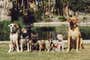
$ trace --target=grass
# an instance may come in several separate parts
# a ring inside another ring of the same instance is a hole
[[[0,44],[0,60],[90,60],[90,44],[88,44],[86,45],[85,43],[85,49],[80,50],[80,52],[75,52],[77,51],[73,50],[72,51],[67,53],[65,52],[38,52],[36,51],[32,52],[28,52],[24,51],[26,52],[22,52],[16,53],[18,52],[7,53],[8,49],[8,44]]]

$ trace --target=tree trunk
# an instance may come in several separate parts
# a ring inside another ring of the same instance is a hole
[[[57,15],[61,15],[62,17],[63,13],[63,5],[62,0],[55,0],[56,4],[55,3],[56,13]]]

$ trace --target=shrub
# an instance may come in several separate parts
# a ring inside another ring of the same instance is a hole
[[[90,39],[90,26],[83,26],[81,27],[80,28],[81,34],[84,40],[85,39]]]
[[[59,16],[58,18],[61,22],[66,21],[66,18],[63,16]]]
[[[39,38],[46,38],[47,40],[47,33],[51,31],[52,32],[62,33],[64,35],[64,39],[67,39],[67,26],[63,25],[59,27],[54,28],[56,27],[48,27],[44,28],[46,27],[40,28],[33,27],[31,30],[39,33]],[[4,21],[0,22],[0,39],[1,41],[8,40],[9,40],[9,29],[8,25],[12,22],[8,21]],[[80,26],[80,29],[83,39],[90,39],[90,36],[89,38],[90,34],[90,27],[88,26]],[[21,28],[26,26],[22,23],[22,20],[18,20],[18,21],[15,22],[18,23],[21,27]]]
[[[3,21],[1,22],[0,23],[0,40],[3,40],[1,41],[5,40],[9,40],[9,30],[8,26],[10,23],[10,21]]]

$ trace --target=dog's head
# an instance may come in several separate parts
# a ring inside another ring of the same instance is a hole
[[[63,39],[63,35],[61,34],[57,34],[57,37],[58,41],[62,41]]]
[[[16,31],[17,31],[19,27],[18,24],[14,23],[12,23],[8,25],[10,29],[11,34],[12,33],[16,33]]]
[[[22,28],[22,30],[20,30],[24,33],[27,33],[27,29],[26,28]]]
[[[77,26],[78,20],[78,18],[74,16],[67,19],[68,23],[69,22],[71,29],[72,29]]]

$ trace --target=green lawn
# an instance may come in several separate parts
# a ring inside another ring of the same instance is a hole
[[[85,45],[85,49],[81,50],[79,50],[81,51],[77,53],[77,52],[74,51],[76,50],[72,50],[72,51],[68,53],[64,52],[35,52],[37,51],[33,52],[25,52],[27,51],[20,53],[22,52],[16,53],[18,52],[8,53],[7,54],[8,48],[8,44],[0,44],[0,60],[90,60],[90,44]]]

